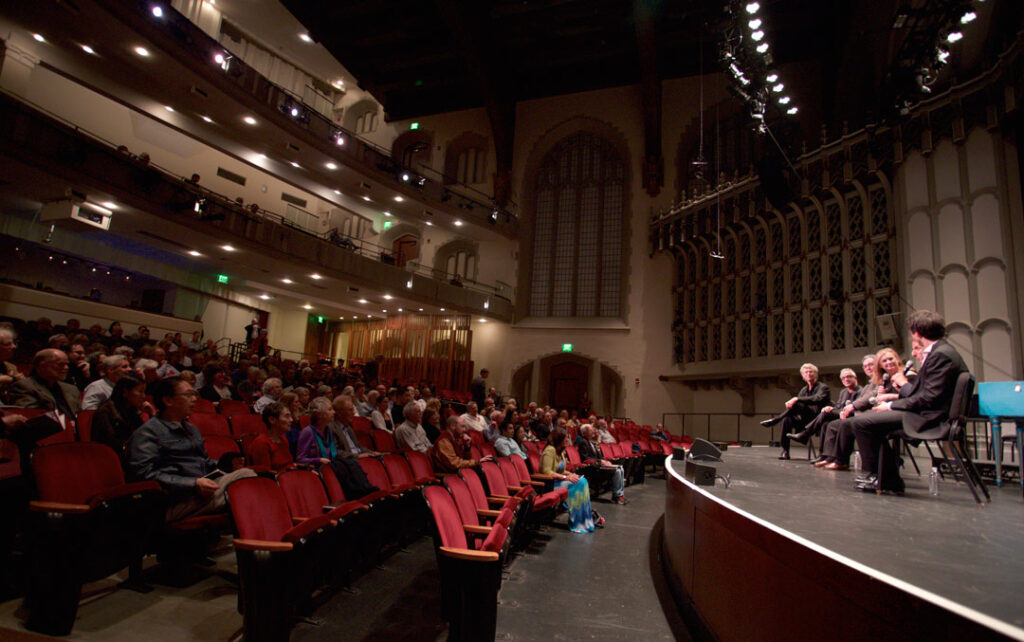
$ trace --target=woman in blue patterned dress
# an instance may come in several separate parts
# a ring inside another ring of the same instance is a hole
[[[595,524],[590,501],[588,482],[586,478],[566,471],[568,461],[565,451],[567,432],[559,427],[552,431],[541,457],[541,473],[554,476],[554,488],[568,488],[566,506],[569,513],[569,526],[572,531],[578,533],[588,533],[594,530]],[[602,522],[598,525],[603,525],[603,518],[597,518]]]

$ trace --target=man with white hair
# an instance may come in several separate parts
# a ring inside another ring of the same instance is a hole
[[[404,421],[395,429],[395,441],[398,449],[409,449],[425,453],[430,450],[431,444],[424,430],[420,424],[423,414],[418,405],[415,401],[408,401],[403,410]]]
[[[10,360],[13,356],[14,352],[17,347],[13,331],[7,328],[0,328],[0,395],[4,394],[6,389],[15,382],[25,377]]]
[[[797,394],[785,403],[785,411],[778,416],[759,422],[766,427],[770,427],[782,421],[782,435],[781,440],[782,450],[778,456],[779,460],[790,460],[790,434],[799,433],[818,415],[823,407],[828,404],[830,395],[829,387],[818,380],[819,372],[817,366],[811,363],[804,363],[800,369],[801,377],[806,384]]]
[[[488,422],[486,418],[478,413],[478,406],[476,402],[470,401],[467,405],[467,412],[459,416],[459,420],[466,429],[471,429],[483,433],[487,431],[488,426]]]
[[[131,373],[131,367],[126,358],[120,355],[104,356],[100,361],[100,369],[103,374],[101,378],[89,384],[83,392],[82,405],[82,410],[95,410],[109,398],[117,381],[123,376]]]
[[[281,379],[273,377],[265,380],[262,389],[263,394],[254,402],[253,411],[256,414],[261,414],[264,408],[270,404],[279,401],[281,395],[283,390]]]

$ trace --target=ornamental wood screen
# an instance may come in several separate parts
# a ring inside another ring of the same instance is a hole
[[[381,368],[381,378],[389,383],[396,379],[401,383],[417,383],[424,379],[433,387],[435,394],[440,390],[467,391],[473,372],[473,363],[470,358],[472,334],[469,315],[449,315],[445,316],[406,314],[385,319],[342,322],[338,331],[349,332],[348,361],[370,362],[378,354],[383,354],[385,358]]]

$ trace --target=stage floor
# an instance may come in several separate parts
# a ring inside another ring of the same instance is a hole
[[[938,497],[929,496],[927,468],[919,478],[912,468],[904,474],[906,493],[903,497],[863,493],[853,488],[857,473],[819,470],[807,464],[806,451],[794,444],[792,461],[777,461],[778,448],[733,446],[723,453],[723,463],[717,465],[720,474],[732,475],[729,489],[719,479],[714,487],[700,487],[714,496],[772,526],[809,541],[831,557],[856,565],[869,574],[890,576],[882,580],[911,585],[902,587],[921,596],[922,589],[944,599],[1018,628],[1015,636],[1024,636],[1024,505],[1019,486],[989,487],[993,502],[979,509],[966,485],[943,480]],[[672,464],[683,475],[682,461]],[[919,465],[928,461],[918,456]]]

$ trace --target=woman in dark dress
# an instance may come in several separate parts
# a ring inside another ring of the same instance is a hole
[[[147,420],[157,413],[150,403],[146,401],[146,383],[135,376],[124,375],[115,384],[110,398],[97,409],[92,420],[90,440],[108,445],[117,453],[119,457],[123,457],[125,445],[132,433]]]

